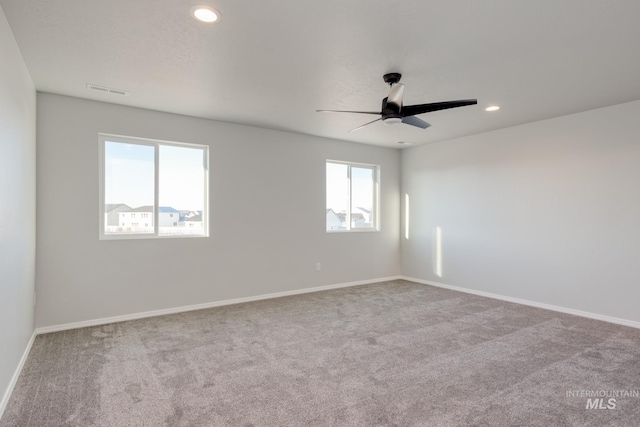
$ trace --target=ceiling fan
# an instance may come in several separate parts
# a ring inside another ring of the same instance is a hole
[[[350,113],[380,115],[381,117],[356,128],[351,130],[351,132],[361,129],[370,124],[380,121],[386,124],[392,124],[403,123],[423,129],[429,128],[430,124],[414,116],[421,114],[440,110],[478,104],[476,99],[472,99],[440,102],[407,106],[403,106],[402,102],[404,89],[404,84],[399,83],[401,77],[401,73],[388,73],[383,76],[384,81],[390,85],[389,95],[382,100],[382,108],[380,112],[360,111],[328,110],[315,110],[318,112],[329,112]]]

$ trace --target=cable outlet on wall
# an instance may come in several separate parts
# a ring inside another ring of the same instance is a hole
[[[316,263],[316,271],[321,271],[321,263],[317,262],[319,263]]]

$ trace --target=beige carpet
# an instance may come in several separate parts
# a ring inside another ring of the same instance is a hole
[[[243,304],[38,336],[1,422],[0,426],[332,426],[449,426],[640,426],[640,397],[634,395],[640,388],[640,330],[407,282],[397,281]],[[604,394],[603,401],[594,401],[591,392]]]

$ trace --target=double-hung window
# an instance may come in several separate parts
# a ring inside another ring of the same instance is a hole
[[[373,165],[327,160],[326,165],[326,232],[347,231],[376,231],[379,227],[379,166]]]
[[[100,239],[208,236],[208,146],[162,141],[104,134],[99,134],[100,214]]]

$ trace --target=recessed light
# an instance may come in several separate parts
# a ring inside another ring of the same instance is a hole
[[[496,111],[500,109],[500,106],[494,105],[492,106],[488,106],[490,107],[485,108],[485,111],[491,112]]]
[[[194,18],[200,21],[208,23],[212,23],[220,20],[221,14],[214,9],[208,6],[196,6],[191,9],[191,13]]]

